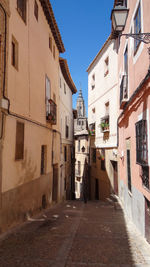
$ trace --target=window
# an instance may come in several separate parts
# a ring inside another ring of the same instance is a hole
[[[25,23],[26,21],[26,0],[17,0],[17,8],[18,12],[22,18]]]
[[[137,34],[141,33],[141,8],[140,4],[139,4],[134,20],[134,33]],[[135,39],[134,40],[134,53],[135,55],[137,51],[140,44],[140,41]]]
[[[64,82],[64,92],[66,95],[66,84]]]
[[[109,115],[104,116],[106,117],[101,118],[100,127],[101,125],[101,132],[109,132],[109,128],[110,124],[109,119]]]
[[[16,129],[16,145],[15,156],[15,160],[19,160],[24,158],[24,123],[18,122],[17,120]]]
[[[67,148],[68,147],[64,146],[64,160],[67,161]]]
[[[52,52],[52,37],[49,37],[49,47]]]
[[[123,4],[126,8],[127,6],[127,0],[123,0]]]
[[[89,125],[89,135],[95,135],[95,123],[93,123]]]
[[[124,104],[127,102],[128,98],[128,45],[125,50],[124,57],[124,75],[122,76],[122,80],[120,86],[120,108],[123,108]]]
[[[81,173],[81,163],[82,162],[78,161],[78,175],[82,174]]]
[[[95,87],[95,74],[92,75],[91,90],[92,88],[92,91]]]
[[[147,165],[148,163],[148,152],[147,135],[147,121],[145,120],[141,120],[137,122],[135,126],[136,128],[136,163],[142,165]]]
[[[101,159],[101,170],[105,171],[106,170],[105,165],[105,159]]]
[[[130,192],[132,191],[131,184],[131,166],[130,162],[131,164],[130,157],[130,149],[127,149],[127,172],[128,184],[128,188]]]
[[[34,7],[34,14],[38,22],[38,5],[36,0],[35,0]]]
[[[108,116],[109,116],[109,102],[105,103],[105,115]]]
[[[68,125],[69,119],[66,115],[65,119],[66,131],[66,138],[70,137],[69,136],[69,126]]]
[[[92,150],[92,162],[95,163],[96,163],[96,149],[94,147]]]
[[[93,107],[92,112],[95,113],[95,108],[94,109]]]
[[[108,75],[109,71],[109,57],[107,57],[104,62],[104,77],[106,77]]]
[[[46,74],[45,80],[46,94],[45,102],[46,104],[46,116],[47,118],[50,113],[50,101],[49,103],[50,99],[50,81],[48,77],[47,76]]]
[[[141,168],[142,174],[141,172],[142,181],[143,185],[148,189],[150,188],[149,179],[149,167],[147,166],[142,166],[142,170]]]
[[[55,45],[53,45],[53,56],[55,60]]]
[[[78,152],[80,152],[80,140],[78,140]]]
[[[41,147],[41,175],[45,174],[46,172],[46,158],[47,146],[43,145]]]
[[[12,66],[14,66],[18,71],[18,43],[14,37],[12,35],[12,42],[11,46],[12,44],[11,50],[12,48],[11,55],[11,60]]]

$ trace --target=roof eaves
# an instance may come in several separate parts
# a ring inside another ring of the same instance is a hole
[[[102,47],[97,54],[93,61],[91,62],[86,71],[88,72],[95,62],[105,47],[111,39],[111,33],[110,35]]]
[[[67,60],[61,57],[59,59],[61,70],[66,81],[73,94],[75,94],[77,91],[76,87],[72,79],[69,69],[67,62]]]
[[[44,12],[46,18],[52,32],[57,46],[60,53],[64,53],[65,52],[65,48],[63,43],[59,29],[54,15],[52,7],[49,0],[40,0],[40,2]]]

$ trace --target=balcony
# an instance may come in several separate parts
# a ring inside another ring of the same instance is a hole
[[[123,109],[124,105],[127,103],[128,99],[128,75],[124,75],[123,74],[121,83],[120,88],[120,109]]]
[[[89,130],[88,131],[90,136],[94,136],[95,134],[95,123],[93,123],[89,125]]]
[[[101,119],[101,123],[100,124],[101,130],[103,133],[108,132],[109,132],[109,115],[107,115]]]
[[[57,106],[53,100],[51,99],[49,99],[47,104],[46,107],[46,118],[47,122],[51,123],[52,125],[56,125],[57,119],[56,121],[57,117]]]

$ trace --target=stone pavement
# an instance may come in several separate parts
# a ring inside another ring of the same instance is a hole
[[[93,267],[143,267],[150,266],[150,247],[146,241],[141,236],[130,222],[125,220],[123,213],[121,208],[114,209],[114,207],[111,203],[95,201],[85,204],[79,201],[72,201],[56,205],[56,206],[44,211],[40,217],[33,219],[29,218],[29,221],[17,229],[13,230],[9,235],[2,235],[0,238],[0,266],[3,267],[55,267],[82,267],[86,266]]]

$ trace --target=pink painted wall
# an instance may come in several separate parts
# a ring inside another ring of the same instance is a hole
[[[124,180],[124,184],[128,184],[127,173],[126,142],[127,139],[130,138],[131,167],[131,174],[132,184],[150,201],[150,192],[142,186],[142,180],[140,176],[140,165],[136,164],[136,140],[135,123],[139,120],[143,118],[145,111],[148,124],[148,139],[150,138],[149,135],[150,130],[149,125],[150,112],[149,114],[150,106],[150,79],[149,82],[141,91],[146,93],[141,98],[141,95],[138,95],[135,100],[130,106],[128,110],[123,117],[123,119],[119,128],[119,173],[120,179]],[[147,45],[141,43],[136,54],[134,56],[134,42],[132,38],[126,40],[125,37],[121,37],[120,43],[119,54],[119,73],[120,77],[124,70],[123,68],[124,64],[124,56],[125,48],[128,41],[128,60],[129,90],[129,99],[141,82],[145,77],[148,71],[149,63],[149,58],[147,50]],[[149,14],[150,6],[150,0],[129,0],[128,3],[129,13],[127,21],[126,26],[123,33],[127,33],[134,32],[133,29],[134,24],[133,24],[135,13],[140,2],[141,4],[142,30],[142,32],[150,32],[150,18]],[[121,159],[122,152],[124,155],[124,159]],[[122,111],[120,109],[120,114]]]

